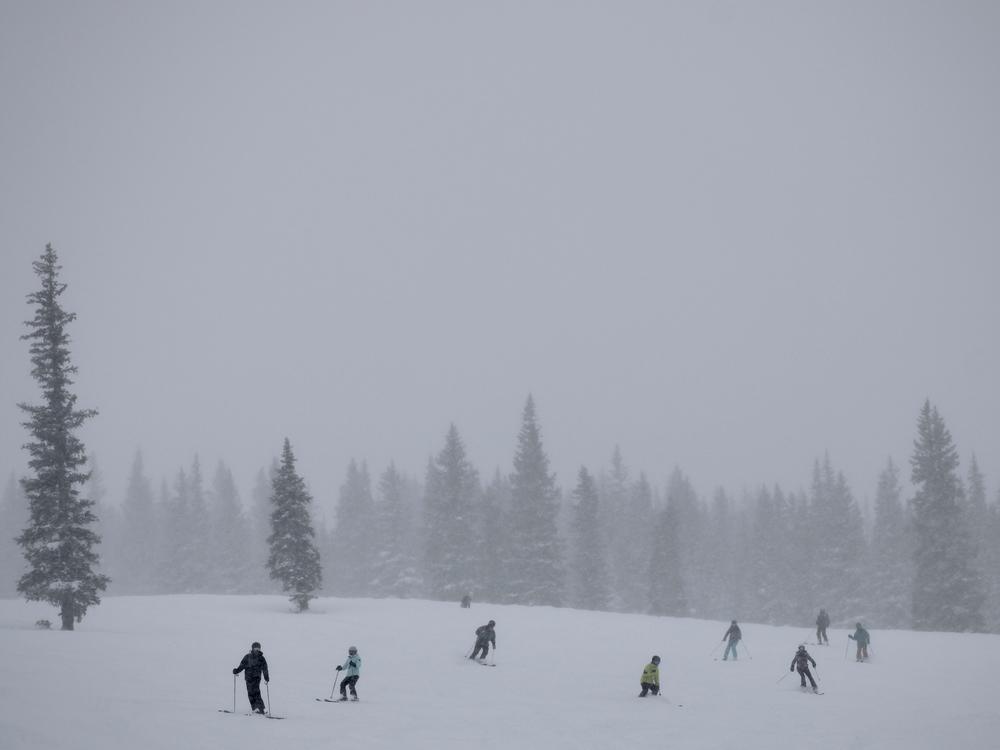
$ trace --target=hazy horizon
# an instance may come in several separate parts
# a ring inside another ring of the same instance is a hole
[[[38,401],[23,334],[37,282],[30,265],[51,241],[62,263],[79,406],[100,410],[80,434],[101,468],[111,502],[120,502],[134,452],[142,449],[150,477],[170,479],[198,453],[207,478],[219,459],[231,466],[244,497],[288,436],[315,499],[328,509],[353,457],[378,474],[390,461],[419,479],[454,422],[483,478],[510,469],[525,398],[533,394],[553,472],[567,491],[580,465],[599,473],[618,445],[633,476],[644,471],[658,488],[676,465],[704,496],[721,486],[734,496],[763,484],[808,489],[814,460],[827,454],[863,504],[890,456],[907,487],[918,413],[927,398],[941,411],[961,454],[963,478],[975,452],[993,502],[1000,486],[1000,348],[996,344],[1000,267],[1000,6],[988,3],[572,3],[353,2],[121,4],[5,3],[0,10],[0,432],[0,480],[26,465],[18,401]]]

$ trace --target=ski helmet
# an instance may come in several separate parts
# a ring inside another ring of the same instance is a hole
[[[357,653],[357,649],[354,645],[349,648],[349,654],[352,655],[356,655]]]
[[[653,655],[655,656],[652,656],[651,662],[658,665],[660,662],[660,657],[657,655]]]
[[[260,649],[262,644],[258,643],[260,642],[254,641],[251,646],[252,649]]]
[[[491,626],[495,626],[495,621],[491,619],[488,624]]]

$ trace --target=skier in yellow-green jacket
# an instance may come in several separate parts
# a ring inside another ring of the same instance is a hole
[[[660,657],[657,655],[653,655],[651,662],[644,667],[641,679],[641,692],[638,697],[646,697],[650,691],[654,695],[659,695],[659,669]]]

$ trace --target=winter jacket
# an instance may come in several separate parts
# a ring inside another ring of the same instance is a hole
[[[644,667],[641,679],[641,684],[646,684],[659,685],[659,668],[657,664],[651,662]]]
[[[815,667],[816,663],[815,661],[808,653],[805,649],[799,649],[794,656],[790,666],[796,668],[800,671],[805,671],[810,663]]]
[[[349,656],[342,666],[342,676],[345,677],[359,676],[361,665],[361,656],[356,654],[352,656]]]
[[[849,635],[848,637],[856,641],[860,646],[867,646],[870,642],[870,635],[864,628],[858,627],[856,630],[854,635]]]
[[[723,639],[724,640],[728,639],[732,641],[738,641],[742,639],[741,631],[738,625],[731,625],[729,629],[726,632]]]
[[[489,642],[493,645],[494,649],[496,648],[496,637],[494,628],[488,624],[478,627],[475,632],[478,644]]]
[[[826,628],[830,625],[830,620],[829,615],[824,611],[826,610],[821,610],[818,616],[816,621],[816,625],[820,628]]]
[[[268,665],[262,651],[251,651],[244,656],[239,665],[234,672],[235,675],[244,670],[246,681],[259,681],[262,674],[265,681],[269,681]]]

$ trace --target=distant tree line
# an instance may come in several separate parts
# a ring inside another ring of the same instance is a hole
[[[337,499],[333,527],[328,529],[307,501],[299,504],[296,538],[314,569],[285,592],[303,608],[314,595],[457,599],[468,592],[474,600],[788,624],[809,625],[820,607],[826,607],[836,623],[956,631],[997,631],[1000,620],[1000,503],[987,501],[986,483],[974,456],[960,477],[956,450],[941,417],[928,402],[921,411],[910,465],[914,496],[904,499],[899,466],[889,459],[879,478],[870,515],[864,515],[843,475],[826,456],[814,463],[810,488],[792,493],[771,485],[734,499],[721,490],[702,498],[682,471],[674,468],[663,487],[654,487],[643,472],[633,476],[618,448],[597,474],[581,467],[571,490],[563,495],[550,472],[533,401],[529,396],[515,443],[512,470],[483,479],[468,458],[458,428],[451,425],[421,479],[404,475],[392,463],[373,479],[366,462],[350,461]],[[259,471],[250,498],[243,502],[230,468],[220,462],[206,481],[198,457],[156,490],[137,452],[121,504],[106,503],[99,469],[91,474],[86,493],[96,501],[102,568],[112,579],[107,591],[114,594],[224,593],[278,593],[284,584],[272,575],[277,533],[274,518],[283,468],[295,459],[287,442],[282,459]],[[0,511],[4,528],[20,528],[26,521],[23,495],[13,477],[6,486]],[[10,580],[24,563],[8,538],[0,548],[4,593],[12,593]],[[294,550],[286,545],[284,569],[296,565]]]
[[[422,597],[458,601],[465,593],[480,601],[808,625],[823,606],[837,625],[863,621],[872,626],[954,631],[1000,631],[1000,494],[992,504],[974,455],[963,478],[956,447],[942,417],[928,400],[919,414],[910,468],[913,497],[903,497],[899,467],[889,459],[878,480],[872,517],[866,519],[844,477],[827,456],[815,461],[810,489],[790,492],[768,485],[734,499],[719,489],[709,498],[701,496],[680,469],[674,469],[662,487],[654,486],[643,472],[634,477],[617,447],[597,475],[582,466],[569,493],[563,493],[551,472],[533,399],[526,400],[509,470],[484,479],[468,459],[458,427],[451,425],[421,478],[407,477],[391,463],[374,481],[365,462],[350,461],[336,503],[332,529],[318,520],[305,479],[298,474],[290,441],[285,439],[280,460],[259,471],[250,497],[244,503],[230,469],[220,461],[207,479],[198,457],[156,488],[137,451],[122,502],[108,504],[100,470],[88,459],[74,429],[96,412],[75,409],[66,326],[75,317],[60,308],[57,257],[50,246],[35,266],[43,285],[28,301],[36,305],[36,318],[28,322],[33,372],[43,390],[42,404],[26,405],[31,473],[17,481],[11,476],[0,499],[0,595],[20,594],[60,606],[65,629],[101,600],[97,594],[286,593],[300,611],[318,594],[365,597]]]

